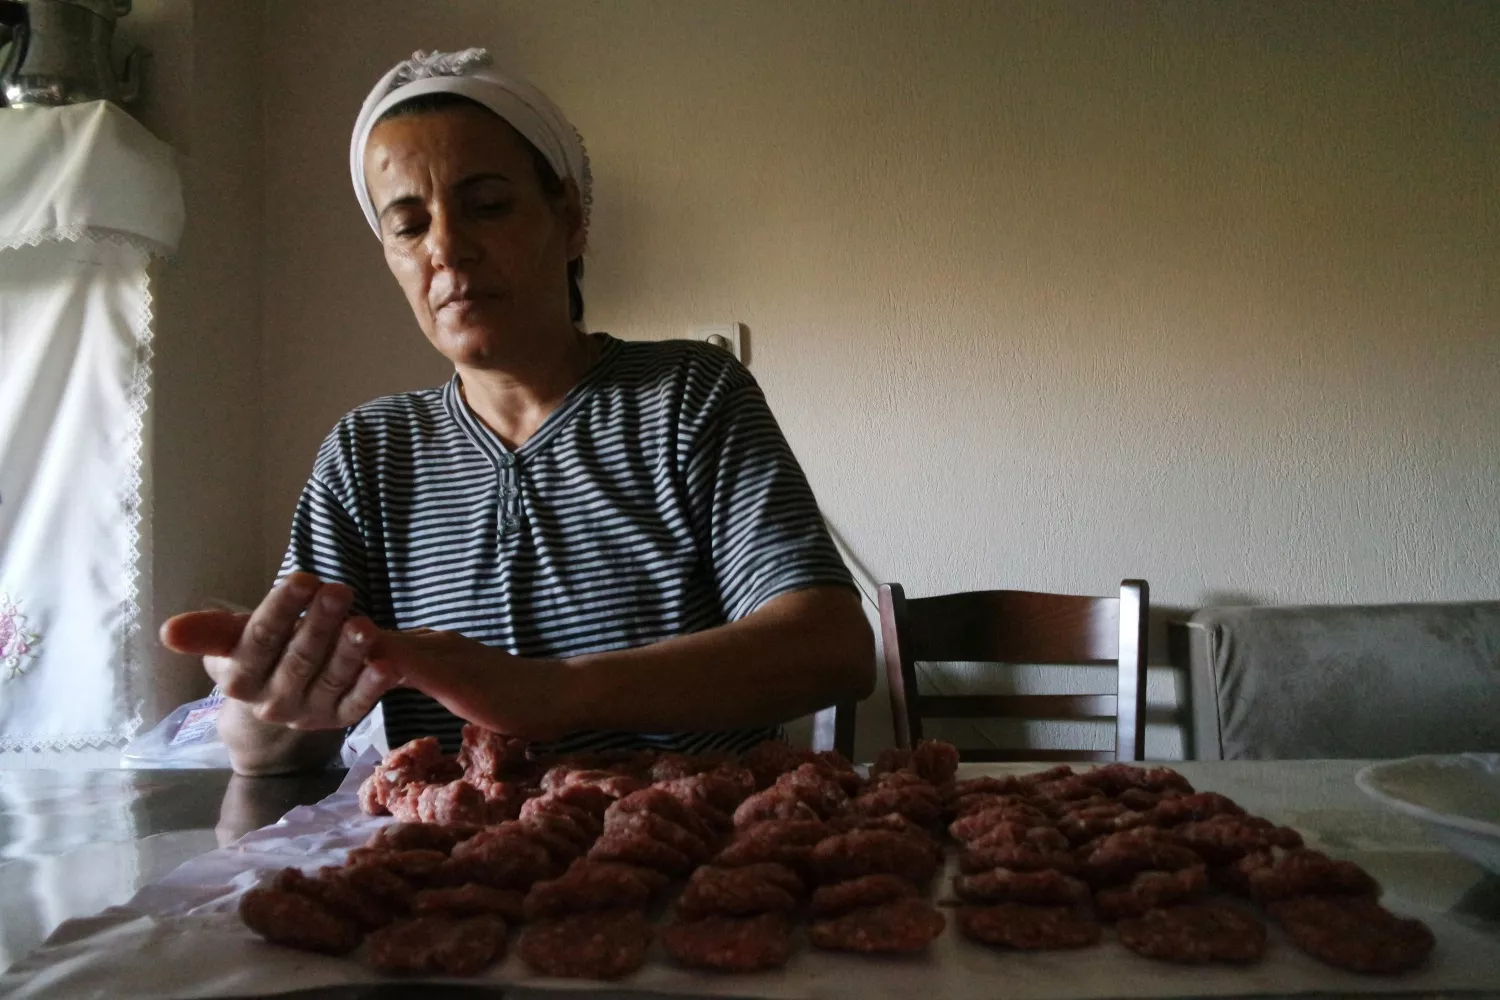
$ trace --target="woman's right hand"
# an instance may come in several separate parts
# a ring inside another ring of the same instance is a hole
[[[174,651],[202,656],[205,669],[227,698],[237,700],[258,722],[298,730],[341,729],[359,722],[393,684],[379,669],[365,664],[365,653],[376,630],[369,618],[349,616],[354,594],[340,583],[324,583],[313,574],[293,573],[276,585],[250,615],[221,611],[188,612],[166,620],[161,629],[162,643]]]

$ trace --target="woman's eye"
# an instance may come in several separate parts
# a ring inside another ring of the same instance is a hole
[[[505,200],[480,203],[477,207],[480,214],[488,216],[496,216],[508,214],[512,211],[514,205],[513,201]]]

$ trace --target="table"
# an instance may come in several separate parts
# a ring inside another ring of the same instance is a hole
[[[336,771],[286,778],[241,778],[222,771],[20,771],[0,773],[0,969],[20,958],[64,920],[126,901],[135,890],[189,859],[273,821],[297,804],[314,802],[334,790],[343,773]],[[1302,830],[1312,845],[1360,862],[1385,884],[1388,897],[1450,912],[1500,940],[1500,881],[1432,841],[1417,822],[1383,808],[1358,791],[1353,778],[1362,761],[1184,762],[1171,764],[1201,789],[1226,793],[1251,811]],[[351,1000],[406,994],[400,988],[358,988],[297,994]],[[964,765],[962,776],[1016,770],[1006,765]],[[475,988],[425,992],[432,996],[496,995]],[[1492,995],[1500,998],[1500,972]]]
[[[10,770],[0,771],[0,970],[7,967],[35,947],[63,920],[88,915],[128,900],[139,888],[165,875],[184,861],[233,841],[253,829],[270,824],[297,805],[314,802],[335,790],[344,772],[333,770],[292,777],[246,778],[224,770]]]

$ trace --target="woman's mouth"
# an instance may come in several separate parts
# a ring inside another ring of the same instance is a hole
[[[477,307],[484,301],[495,297],[472,291],[466,291],[461,293],[453,294],[443,299],[437,307],[437,313],[461,313]]]

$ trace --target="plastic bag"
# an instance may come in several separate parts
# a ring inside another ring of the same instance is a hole
[[[120,764],[122,768],[161,769],[226,768],[231,766],[228,750],[219,738],[216,721],[219,708],[226,699],[216,688],[208,697],[179,706],[152,729],[133,738],[123,750]],[[340,752],[340,766],[348,767],[369,747],[383,755],[388,750],[384,728],[382,706],[377,706],[347,734]]]
[[[120,766],[126,768],[186,769],[193,768],[227,768],[231,766],[227,749],[219,739],[216,720],[219,707],[225,697],[216,689],[208,697],[179,706],[150,730],[133,738],[123,750]]]
[[[383,719],[383,706],[378,701],[373,710],[347,734],[341,750],[340,758],[342,766],[351,767],[366,749],[374,748],[382,757],[389,752]]]

